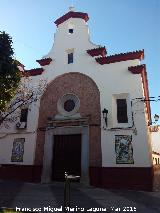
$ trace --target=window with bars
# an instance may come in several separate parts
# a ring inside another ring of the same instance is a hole
[[[73,63],[73,51],[72,53],[68,53],[68,64]]]
[[[120,123],[128,123],[127,108],[127,103],[126,99],[119,99],[115,100],[117,101],[117,122]]]
[[[21,111],[20,122],[27,122],[28,112],[28,108],[23,108],[25,109],[21,109]]]

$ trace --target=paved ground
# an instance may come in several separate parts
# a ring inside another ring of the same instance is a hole
[[[71,183],[71,207],[75,209],[70,208],[70,212],[124,212],[153,213],[160,213],[160,192],[129,191],[125,190],[107,190],[95,188],[90,186],[86,186],[82,184],[76,183]],[[4,181],[0,181],[0,207],[17,208],[17,212],[21,208],[28,208],[28,212],[64,212],[64,209],[62,207],[63,203],[64,185],[63,183],[41,184],[35,184],[18,182]],[[66,212],[69,212],[67,208]]]

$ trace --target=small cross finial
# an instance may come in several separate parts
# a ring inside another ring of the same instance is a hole
[[[71,11],[75,11],[75,8],[72,6],[70,6],[69,9]]]
[[[69,8],[70,11],[75,11],[75,9],[73,5],[73,0],[71,2],[71,6]]]

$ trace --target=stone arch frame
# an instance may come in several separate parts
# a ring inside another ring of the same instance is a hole
[[[40,103],[39,113],[38,126],[36,146],[35,157],[35,165],[43,166],[43,159],[45,139],[45,131],[40,131],[41,127],[46,127],[47,123],[47,118],[50,116],[54,116],[58,113],[57,110],[57,102],[60,97],[67,93],[73,93],[79,97],[81,105],[80,104],[79,112],[82,117],[88,116],[89,120],[88,127],[89,131],[88,135],[89,139],[89,167],[102,167],[101,139],[101,116],[100,97],[100,93],[98,88],[94,80],[90,77],[84,74],[77,72],[66,73],[58,76],[50,82],[41,98]]]

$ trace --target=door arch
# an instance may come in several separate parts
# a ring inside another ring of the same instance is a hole
[[[41,129],[41,127],[46,127],[48,122],[47,118],[51,116],[54,117],[58,114],[57,103],[60,98],[66,94],[75,94],[79,98],[80,102],[80,106],[78,112],[81,118],[85,117],[89,117],[88,127],[89,149],[89,167],[95,166],[98,167],[102,165],[101,142],[101,131],[100,127],[101,121],[100,96],[100,93],[96,84],[90,77],[81,73],[77,73],[67,73],[57,77],[49,84],[46,90],[42,96],[40,102],[39,116],[38,125],[38,129]],[[37,134],[36,148],[35,159],[35,165],[43,165],[44,146],[45,142],[45,131],[38,131]],[[70,125],[72,124],[67,124]]]

